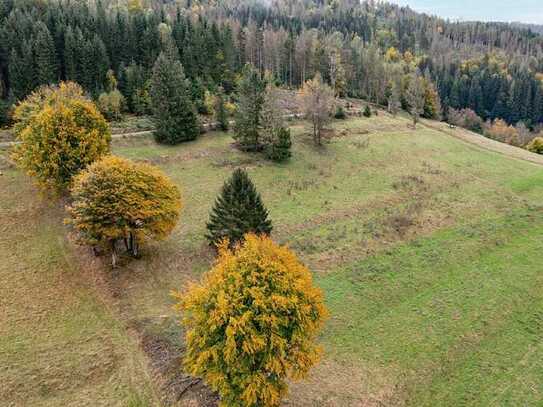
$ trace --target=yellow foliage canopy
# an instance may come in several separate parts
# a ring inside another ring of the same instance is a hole
[[[216,264],[199,285],[192,285],[186,294],[175,294],[179,301],[178,309],[184,313],[183,323],[187,329],[186,340],[187,346],[185,364],[190,373],[204,378],[210,386],[220,394],[222,406],[278,406],[287,391],[286,379],[290,377],[296,379],[303,378],[319,359],[320,349],[315,343],[315,337],[320,329],[327,314],[321,290],[313,286],[311,273],[288,248],[279,246],[267,237],[248,234],[243,244],[230,251],[226,243],[222,245]]]
[[[44,188],[60,192],[66,189],[74,175],[91,163],[108,153],[111,137],[108,125],[93,103],[85,99],[79,86],[72,84],[62,84],[58,87],[43,88],[32,94],[15,109],[15,118],[19,121],[16,127],[17,137],[21,143],[15,148],[13,156],[20,167],[37,179],[37,184]]]
[[[80,235],[82,242],[92,245],[106,245],[117,240],[132,237],[139,241],[150,238],[157,239],[165,238],[174,228],[178,220],[181,207],[180,194],[177,187],[158,169],[150,165],[136,163],[114,156],[108,156],[89,166],[87,170],[75,177],[72,189],[73,203],[67,209],[72,218],[66,221],[73,225]]]

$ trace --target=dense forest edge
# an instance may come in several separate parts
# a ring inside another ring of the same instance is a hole
[[[296,88],[318,73],[332,86],[337,95],[361,98],[380,105],[397,105],[409,111],[408,88],[414,75],[424,78],[427,97],[423,117],[435,119],[457,118],[455,123],[492,136],[512,144],[525,145],[538,134],[543,120],[543,38],[528,26],[501,23],[453,22],[415,12],[408,8],[380,2],[332,1],[293,1],[279,0],[266,4],[256,1],[182,1],[170,2],[131,0],[127,2],[40,0],[15,1],[7,0],[0,5],[0,123],[8,125],[13,105],[41,85],[70,80],[77,82],[98,101],[102,98],[103,111],[115,119],[111,105],[122,105],[122,109],[135,114],[150,113],[149,85],[152,68],[159,54],[172,40],[191,86],[191,96],[201,114],[209,110],[205,101],[221,89],[230,96],[245,64],[250,63],[262,73],[269,73],[278,85]],[[490,128],[499,118],[498,127],[517,126],[516,133],[504,135]]]

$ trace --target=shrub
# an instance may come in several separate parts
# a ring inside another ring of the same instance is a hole
[[[291,146],[292,146],[290,130],[283,127],[276,129],[273,139],[272,143],[266,146],[266,157],[272,161],[277,162],[283,162],[287,160],[291,157]]]
[[[113,266],[116,261],[116,243],[124,239],[128,251],[134,256],[138,256],[139,244],[146,239],[163,239],[172,231],[178,221],[181,204],[178,188],[158,169],[149,165],[136,163],[114,156],[108,156],[93,164],[75,178],[71,191],[73,201],[68,210],[71,217],[67,222],[73,225],[79,236],[80,242],[94,246],[98,246],[111,251]]]
[[[125,99],[121,92],[116,89],[109,92],[100,94],[97,105],[103,115],[109,120],[120,120],[125,107]]]
[[[272,230],[271,222],[268,218],[268,213],[262,202],[261,198],[254,185],[245,170],[237,169],[229,180],[225,183],[212,211],[210,216],[210,220],[207,225],[208,232],[207,237],[212,245],[217,246],[225,239],[228,239],[231,245],[234,245],[243,239],[244,235],[250,232],[261,234],[269,235]]]
[[[16,127],[17,140],[21,142],[15,149],[13,156],[18,165],[30,175],[36,178],[38,185],[45,189],[49,189],[61,193],[67,188],[74,175],[109,152],[109,146],[111,138],[109,127],[104,119],[92,102],[79,97],[72,99],[63,94],[62,88],[58,93],[50,89],[40,95],[35,94],[31,95],[28,100],[17,106],[15,116],[20,120]]]
[[[516,146],[520,146],[520,136],[516,128],[507,124],[503,119],[497,119],[492,122],[488,122],[485,126],[484,131],[484,135],[489,138],[505,143]]]
[[[278,406],[287,392],[287,379],[302,379],[319,359],[321,350],[315,343],[315,338],[327,315],[321,290],[313,285],[311,273],[288,248],[278,246],[267,237],[249,234],[245,238],[244,243],[232,250],[221,244],[218,260],[212,270],[205,275],[200,285],[192,285],[186,295],[176,294],[179,300],[178,309],[183,312],[183,323],[187,329],[186,338],[187,347],[184,362],[187,370],[192,374],[203,378],[221,397],[221,406],[232,406],[271,407]]]
[[[10,115],[11,108],[11,104],[8,100],[4,100],[0,99],[0,127],[6,126],[10,124],[11,120],[11,113]]]
[[[363,113],[363,116],[368,118],[372,116],[372,114],[371,109],[369,105],[366,105],[365,110],[364,108],[362,115]]]
[[[132,99],[133,109],[135,114],[140,115],[152,114],[151,98],[149,92],[149,82],[147,85],[141,88],[135,90]]]
[[[217,96],[213,95],[209,90],[205,90],[204,95],[203,103],[205,112],[204,110],[203,114],[211,115],[215,115],[215,110],[216,100]]]
[[[527,150],[531,151],[531,152],[539,154],[543,154],[543,137],[536,137],[526,146]]]
[[[448,123],[476,132],[481,133],[483,129],[483,122],[482,118],[477,115],[476,112],[471,109],[467,108],[458,110],[449,107],[448,114]]]
[[[338,105],[334,114],[334,118],[337,119],[341,120],[346,119],[347,116],[345,111],[341,105]]]

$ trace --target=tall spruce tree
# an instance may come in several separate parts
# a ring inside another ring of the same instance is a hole
[[[186,141],[194,140],[199,134],[200,130],[194,106],[190,97],[189,86],[180,62],[169,57],[165,53],[161,53],[154,66],[151,81],[151,101],[154,121],[156,126],[155,137],[158,142],[169,144],[175,144]]]
[[[238,91],[237,110],[235,116],[234,133],[234,138],[243,150],[252,151],[256,151],[262,148],[260,137],[260,132],[262,125],[262,111],[265,99],[265,95],[266,83],[255,68],[248,64],[244,67],[242,76],[238,84]]]
[[[36,66],[36,80],[39,85],[45,85],[55,83],[58,79],[58,67],[55,46],[53,39],[46,25],[42,23],[38,26],[39,31],[34,43],[34,47]]]
[[[207,225],[208,232],[207,237],[211,245],[217,246],[225,239],[229,240],[231,247],[242,240],[245,234],[251,232],[257,234],[269,235],[272,230],[272,224],[268,217],[268,212],[264,206],[260,196],[245,170],[240,169],[236,169],[230,179],[225,183],[212,211],[210,215],[210,220]]]
[[[215,104],[214,109],[215,107],[215,118],[219,125],[220,130],[227,131],[229,127],[228,115],[226,110],[225,103],[225,97],[224,92],[222,87],[219,87],[219,90],[216,96]]]

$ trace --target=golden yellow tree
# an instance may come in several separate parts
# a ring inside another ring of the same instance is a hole
[[[526,147],[529,151],[539,154],[543,154],[543,137],[539,136],[533,139]]]
[[[76,176],[71,190],[73,202],[67,209],[71,217],[66,222],[73,225],[78,234],[82,243],[94,246],[100,246],[111,251],[113,267],[116,263],[117,245],[118,241],[124,241],[127,251],[133,256],[138,256],[140,243],[147,239],[159,240],[168,236],[176,225],[180,214],[181,204],[179,189],[160,170],[150,165],[135,163],[125,159],[113,156],[107,156]]]
[[[270,407],[278,406],[287,393],[287,378],[299,379],[305,377],[312,366],[318,361],[321,350],[314,340],[327,314],[321,290],[313,285],[311,273],[288,248],[278,246],[268,237],[248,234],[242,244],[230,251],[227,241],[220,247],[218,260],[212,270],[206,274],[201,284],[191,286],[186,294],[175,294],[179,300],[178,308],[183,314],[183,323],[187,329],[185,366],[190,373],[204,378],[211,387],[221,395],[221,406]]]
[[[13,156],[18,165],[37,180],[38,185],[45,189],[62,192],[69,186],[72,177],[91,163],[109,153],[111,137],[108,124],[92,102],[85,98],[80,87],[74,84],[62,84],[58,87],[45,87],[32,94],[15,109],[16,129],[17,138],[20,143],[15,149]]]

